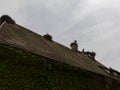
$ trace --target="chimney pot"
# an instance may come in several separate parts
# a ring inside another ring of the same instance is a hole
[[[78,49],[78,45],[76,39],[74,42],[70,44],[70,46],[72,50],[72,51],[76,51],[77,53]]]

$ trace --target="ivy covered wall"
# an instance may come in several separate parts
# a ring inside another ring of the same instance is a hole
[[[99,75],[79,69],[70,65],[66,64],[53,60],[40,56],[27,52],[24,51],[16,48],[1,44],[0,45],[0,90],[106,90],[106,81],[104,76]],[[120,82],[116,80],[112,80],[112,82],[109,89],[114,90],[120,90]]]

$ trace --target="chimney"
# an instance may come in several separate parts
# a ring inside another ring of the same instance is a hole
[[[52,41],[52,36],[48,34],[45,34],[43,37],[50,41]]]
[[[78,45],[76,39],[74,42],[70,44],[71,50],[77,52],[78,50]]]

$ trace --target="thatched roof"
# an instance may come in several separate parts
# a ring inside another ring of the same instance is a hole
[[[104,69],[103,68],[107,68],[108,67],[106,67],[97,61],[91,59],[86,56],[85,54],[77,52],[73,52],[72,50],[67,47],[64,46],[54,41],[49,40],[40,35],[33,32],[23,27],[16,24],[12,24],[4,23],[0,28],[0,43],[2,43],[10,45],[21,49],[26,50],[33,53],[44,56],[45,57],[59,61],[76,67],[86,70],[103,75],[110,76]]]

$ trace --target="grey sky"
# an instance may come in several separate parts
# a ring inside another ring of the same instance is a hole
[[[11,16],[17,23],[34,31],[42,35],[48,33],[52,35],[54,40],[68,47],[69,47],[69,45],[72,41],[77,40],[79,44],[79,50],[80,50],[85,47],[85,50],[95,51],[97,54],[96,59],[105,65],[109,67],[109,66],[116,69],[120,71],[120,56],[119,58],[120,50],[120,41],[119,43],[120,35],[120,6],[120,0],[28,0],[30,1],[24,0],[1,0],[0,3],[0,15],[7,14]]]

